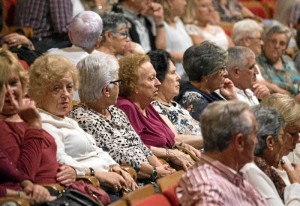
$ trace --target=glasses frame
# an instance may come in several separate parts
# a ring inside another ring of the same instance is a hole
[[[116,84],[120,85],[122,82],[122,80],[120,79],[117,80],[108,82],[110,83],[108,84],[115,84],[116,86]]]

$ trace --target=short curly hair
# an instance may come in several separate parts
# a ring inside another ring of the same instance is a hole
[[[57,55],[46,55],[38,58],[31,66],[29,74],[29,89],[28,93],[31,98],[36,101],[37,105],[41,103],[47,92],[47,90],[50,85],[64,77],[66,73],[70,73],[72,76],[75,91],[78,87],[78,72],[75,65],[70,62],[67,58]]]
[[[142,64],[146,62],[150,62],[150,60],[148,56],[144,54],[140,54],[136,53],[134,54],[130,54],[120,59],[119,62],[120,67],[119,72],[119,77],[122,81],[122,83],[120,87],[119,95],[124,98],[130,98],[136,86],[139,79],[139,69]]]
[[[13,53],[6,49],[0,49],[0,91],[1,91],[4,84],[8,79],[11,72],[15,69],[19,75],[20,80],[22,87],[23,94],[26,94],[27,92],[28,80],[28,74],[23,68],[17,57],[14,56]]]

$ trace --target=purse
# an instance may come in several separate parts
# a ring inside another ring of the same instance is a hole
[[[102,204],[103,205],[108,205],[110,202],[110,198],[108,194],[101,188],[93,185],[92,184],[88,184],[81,180],[73,183],[68,187],[71,189],[73,189],[79,191],[84,194],[88,196],[92,199]]]
[[[67,190],[63,190],[58,196],[57,199],[50,202],[47,202],[43,203],[37,205],[39,206],[103,206],[103,205],[100,201],[99,203],[90,198],[84,194],[76,190],[72,189],[65,189]]]

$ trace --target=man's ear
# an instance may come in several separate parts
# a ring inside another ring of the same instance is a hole
[[[95,49],[98,49],[100,47],[102,39],[102,35],[101,37],[100,35],[95,45]]]
[[[69,30],[68,32],[68,36],[71,42],[72,43],[73,43],[72,36],[71,32]]]
[[[240,72],[241,72],[239,67],[235,66],[232,68],[234,77],[239,78],[240,76]]]
[[[235,135],[233,141],[234,147],[235,147],[237,151],[242,152],[244,150],[245,142],[245,138],[243,134],[241,133],[239,133]]]
[[[249,47],[250,45],[250,40],[249,42],[250,38],[248,37],[246,37],[241,40],[245,46],[245,47]]]

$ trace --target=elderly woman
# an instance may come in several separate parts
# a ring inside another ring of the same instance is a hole
[[[273,206],[290,205],[300,205],[300,199],[297,194],[300,192],[300,176],[299,171],[300,167],[296,166],[297,171],[288,173],[292,184],[286,186],[283,181],[274,168],[278,166],[281,159],[284,153],[282,149],[285,143],[289,137],[284,132],[284,118],[273,108],[269,107],[255,106],[252,110],[256,118],[259,127],[257,136],[258,140],[258,144],[256,145],[254,153],[255,155],[255,163],[248,163],[242,170],[249,181],[255,188],[261,196],[267,200],[269,204]]]
[[[106,12],[101,15],[103,22],[102,40],[98,49],[98,50],[111,55],[118,57],[118,56],[122,56],[129,52],[137,52],[144,53],[144,52],[140,45],[131,41],[129,37],[129,32],[130,24],[126,19],[123,14],[120,14],[112,12]]]
[[[158,89],[157,99],[151,103],[158,113],[165,116],[169,119],[172,124],[170,127],[175,127],[176,131],[180,137],[184,142],[193,146],[199,150],[202,146],[202,138],[201,134],[200,123],[191,117],[188,111],[183,108],[177,103],[173,101],[174,97],[178,95],[179,91],[179,84],[180,78],[172,61],[169,53],[163,50],[156,50],[148,53],[149,58],[150,56],[151,63],[156,71],[156,77],[161,83]]]
[[[215,11],[211,0],[188,0],[187,3],[187,8],[184,17],[185,27],[192,40],[194,45],[196,44],[200,44],[202,41],[207,40],[214,42],[219,46],[226,50],[231,46],[233,46],[232,40],[227,36],[222,27],[212,24],[212,17]]]
[[[299,100],[300,96],[298,95],[299,91],[300,75],[296,69],[293,61],[291,58],[284,54],[287,48],[289,40],[288,29],[280,25],[275,25],[265,31],[264,37],[264,42],[262,55],[258,56],[257,61],[260,65],[260,69],[261,73],[265,80],[277,84],[281,88],[289,92],[293,95]]]
[[[288,137],[284,143],[282,148],[283,158],[286,163],[286,166],[289,166],[289,162],[296,163],[292,157],[291,152],[295,155],[299,155],[297,151],[293,151],[295,149],[295,145],[299,142],[300,122],[300,106],[293,97],[287,95],[279,94],[273,94],[261,101],[261,105],[274,107],[283,117],[285,122],[284,134]],[[286,173],[280,165],[275,169],[283,179],[286,185],[290,184],[289,178],[287,177]],[[286,154],[287,156],[290,152],[289,159],[285,156]]]
[[[107,185],[117,191],[123,188],[136,189],[136,184],[129,174],[121,169],[119,165],[105,152],[97,146],[93,137],[81,129],[75,120],[70,119],[66,116],[71,109],[72,98],[74,91],[77,87],[77,71],[74,65],[64,57],[53,55],[41,57],[35,61],[30,70],[30,75],[29,94],[31,98],[35,100],[40,110],[40,114],[42,119],[42,126],[47,132],[53,136],[57,145],[57,158],[60,163],[72,166],[76,171],[77,175],[89,175],[94,176],[102,182],[102,185]]]
[[[32,102],[28,100],[23,100],[23,90],[26,86],[26,76],[21,65],[12,53],[7,50],[0,50],[0,126],[1,130],[0,137],[0,157],[1,161],[0,172],[0,196],[16,196],[28,199],[33,204],[43,201],[47,201],[52,199],[46,189],[38,185],[35,185],[31,182],[40,183],[55,183],[60,181],[64,184],[71,179],[69,173],[71,169],[64,166],[59,168],[59,165],[54,163],[51,159],[45,159],[45,162],[41,162],[41,157],[47,149],[42,147],[46,147],[45,141],[49,147],[50,143],[46,139],[48,136],[40,128],[41,125],[39,115]],[[62,171],[57,173],[58,169]]]
[[[133,128],[143,141],[157,157],[164,158],[171,161],[171,162],[183,167],[185,170],[189,167],[195,163],[190,157],[190,156],[183,153],[176,149],[172,149],[179,141],[178,136],[170,129],[168,125],[155,110],[150,103],[157,97],[160,84],[159,80],[156,77],[156,73],[147,55],[139,54],[131,54],[119,60],[120,66],[119,76],[122,81],[120,88],[120,97],[118,100],[116,105],[125,112]],[[196,155],[200,156],[200,153],[192,147],[186,144],[182,143],[181,144]]]
[[[195,119],[199,121],[201,113],[206,106],[210,103],[215,101],[224,100],[214,91],[219,89],[222,96],[229,100],[237,98],[234,86],[231,81],[225,77],[228,73],[226,69],[227,57],[228,56],[227,52],[213,43],[205,40],[202,44],[190,47],[184,54],[183,64],[186,72],[189,78],[189,82],[185,83],[180,89],[179,95],[175,100],[190,112],[191,116]]]
[[[133,167],[138,173],[138,178],[146,179],[155,181],[158,177],[162,177],[172,173],[174,171],[167,165],[162,165],[147,147],[143,143],[132,127],[125,113],[121,110],[114,106],[117,100],[119,89],[121,82],[118,76],[119,65],[116,59],[111,56],[103,53],[91,55],[79,62],[77,66],[80,77],[80,82],[79,94],[81,103],[75,106],[69,116],[76,120],[83,129],[94,137],[98,146],[107,150],[114,160],[120,163],[126,163]],[[97,81],[97,87],[93,84]]]

